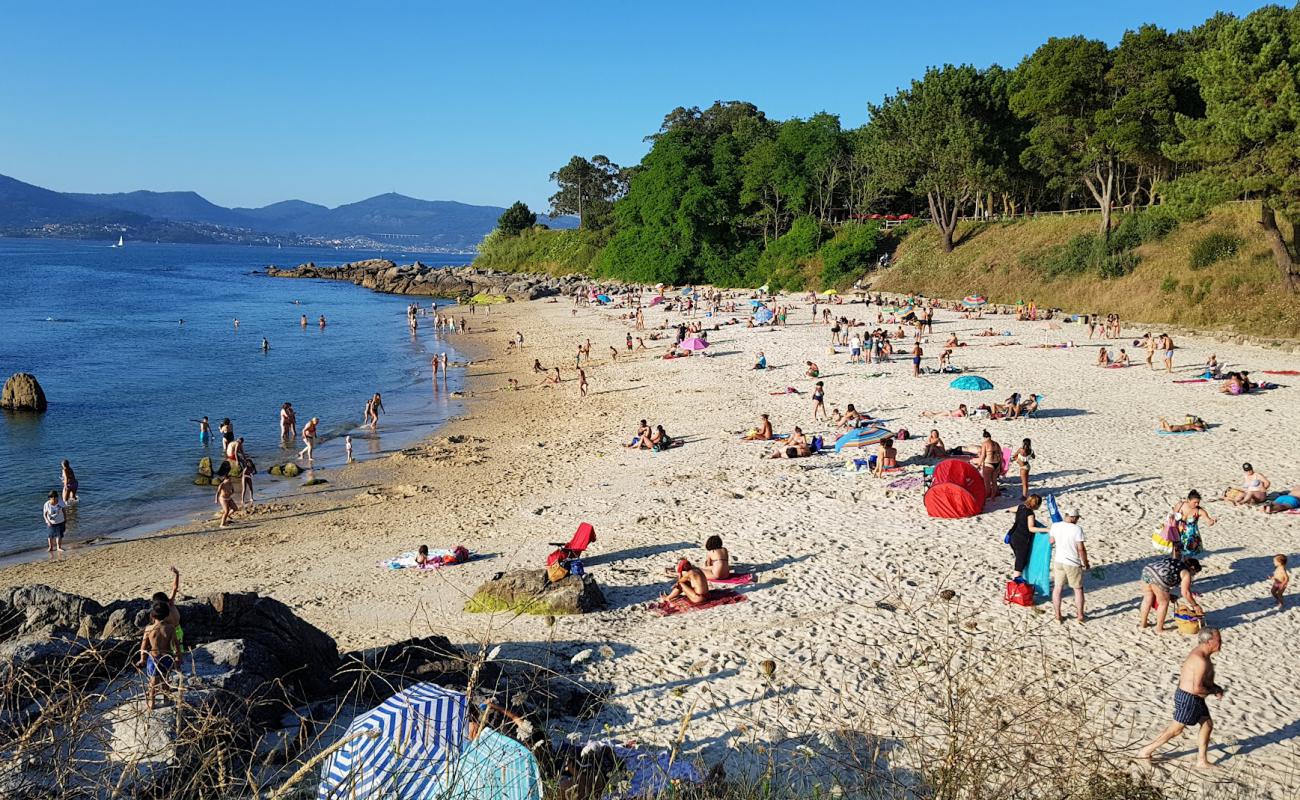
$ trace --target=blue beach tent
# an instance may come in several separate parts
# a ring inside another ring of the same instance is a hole
[[[973,375],[965,375],[955,379],[950,383],[950,387],[955,389],[973,391],[978,391],[989,390],[994,388],[991,382],[981,376]]]
[[[348,741],[325,762],[317,800],[351,800],[355,798],[382,797],[397,800],[420,800],[433,796],[447,763],[461,754],[465,735],[467,699],[464,694],[427,683],[418,683],[393,696],[374,709],[356,717],[349,726],[345,737]]]
[[[603,304],[607,304],[611,302],[611,298],[605,294],[599,294],[596,299]]]
[[[450,767],[444,780],[445,790],[438,794],[428,796],[430,800],[445,798],[460,800],[542,800],[542,782],[538,761],[528,748],[514,739],[483,726],[478,736],[467,744],[460,758]]]

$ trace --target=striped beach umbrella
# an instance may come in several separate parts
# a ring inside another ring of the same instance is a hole
[[[969,307],[977,307],[986,304],[986,298],[981,295],[969,295],[962,300],[963,304]]]
[[[432,684],[420,682],[391,697],[379,706],[355,718],[344,735],[347,742],[326,761],[317,795],[318,800],[352,800],[356,798],[382,797],[397,800],[417,800],[428,797],[436,789],[448,762],[461,754],[466,728],[466,695]]]

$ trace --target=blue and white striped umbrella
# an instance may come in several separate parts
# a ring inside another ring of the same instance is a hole
[[[463,747],[466,725],[466,695],[432,684],[420,682],[391,697],[378,707],[355,718],[348,729],[346,737],[354,737],[325,762],[317,800],[360,800],[373,797],[413,800],[428,797],[437,786],[448,761],[458,757]]]

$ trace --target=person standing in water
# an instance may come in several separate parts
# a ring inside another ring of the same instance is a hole
[[[270,348],[269,341],[263,336],[261,343],[261,349],[263,353],[267,353]]]
[[[318,325],[322,331],[326,326],[326,319],[323,314],[319,316]]]
[[[209,421],[207,416],[203,416],[200,420],[189,420],[198,423],[199,427],[199,438],[200,444],[206,447],[210,442],[210,428]]]
[[[308,323],[307,314],[302,314],[300,318],[300,327],[304,329],[307,327]]]
[[[77,493],[78,487],[78,482],[69,461],[65,459],[61,463],[61,477],[63,486],[62,493],[62,499],[65,505],[70,505],[76,503],[78,499]]]
[[[291,403],[284,402],[280,411],[280,435],[282,441],[291,441],[297,437],[296,415]]]
[[[317,433],[317,428],[319,421],[317,417],[312,417],[302,430],[302,440],[305,446],[298,454],[298,460],[306,460],[309,468],[313,467],[313,461],[314,449]]]
[[[376,430],[380,412],[384,411],[381,394],[376,392],[366,405],[365,414],[365,419],[371,430]]]
[[[66,518],[65,514],[66,504],[59,499],[58,491],[50,490],[47,502],[43,505],[42,512],[44,521],[47,526],[48,553],[63,552],[61,543],[66,531]]]

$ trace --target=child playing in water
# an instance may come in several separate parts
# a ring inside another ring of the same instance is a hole
[[[1275,601],[1277,610],[1283,609],[1283,596],[1289,584],[1289,575],[1287,567],[1288,560],[1286,554],[1279,554],[1274,557],[1273,561],[1275,568],[1272,578],[1270,593]]]

